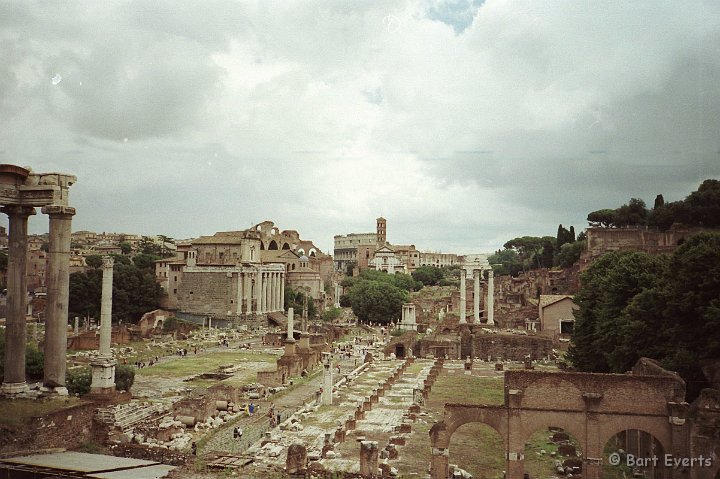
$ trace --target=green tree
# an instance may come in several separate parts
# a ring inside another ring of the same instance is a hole
[[[291,306],[294,310],[294,314],[298,315],[302,313],[305,301],[306,293],[289,287],[285,287],[285,292],[284,307],[286,312]],[[307,298],[308,318],[315,318],[318,314],[317,308],[313,299],[308,294]]]
[[[602,372],[623,372],[627,369],[630,359],[617,356],[615,349],[625,345],[631,345],[639,339],[626,336],[628,319],[625,310],[636,295],[646,289],[650,289],[657,286],[667,261],[665,257],[636,252],[611,252],[605,254],[592,263],[588,269],[581,275],[581,289],[573,299],[579,308],[575,313],[576,322],[568,357],[577,368],[583,371]]]
[[[565,268],[572,266],[580,257],[586,246],[586,240],[581,240],[571,243],[567,243],[562,246],[556,257],[558,266]]]
[[[321,316],[321,320],[325,322],[332,322],[341,317],[342,313],[342,308],[329,308],[323,312]]]
[[[136,322],[145,313],[157,308],[161,290],[159,284],[155,281],[154,272],[141,268],[131,263],[129,258],[117,255],[113,255],[116,260],[114,265],[113,284],[113,321],[123,321]],[[70,275],[69,316],[82,316],[99,317],[101,294],[102,270],[94,269],[85,272],[74,273]]]
[[[517,276],[519,272],[523,270],[523,264],[518,254],[514,249],[505,249],[496,251],[495,254],[489,256],[488,260],[492,267],[495,274],[500,275],[504,275]]]
[[[631,226],[646,225],[648,213],[645,203],[642,199],[636,198],[632,198],[629,202],[616,210],[615,217],[615,222],[616,226]]]
[[[92,268],[97,269],[101,267],[103,263],[103,261],[102,256],[98,255],[89,255],[85,257],[85,259],[86,265]]]
[[[711,228],[720,226],[720,180],[708,179],[701,184],[697,191],[693,192],[686,199],[686,203],[690,206],[691,217],[693,224]]]
[[[603,209],[595,211],[588,214],[587,219],[588,222],[591,227],[606,227],[604,228],[614,227],[616,222],[616,210],[612,209]]]
[[[665,204],[663,195],[662,194],[658,194],[655,199],[653,207],[653,210],[660,208]]]
[[[132,252],[132,247],[130,243],[124,242],[120,242],[118,246],[119,246],[123,255],[128,255]]]
[[[160,256],[149,254],[141,253],[136,255],[131,259],[134,265],[141,269],[151,271],[154,275],[155,267],[155,261],[161,259]]]
[[[523,267],[531,268],[534,262],[540,268],[541,261],[540,254],[545,244],[544,239],[539,237],[524,236],[509,240],[504,244],[504,248],[509,249],[514,249],[517,253],[519,257],[523,262]]]
[[[444,278],[443,272],[440,268],[433,266],[422,266],[418,268],[412,274],[413,279],[421,283],[426,286],[436,285]]]
[[[400,318],[402,310],[402,304],[407,301],[407,292],[395,286],[389,282],[368,280],[361,280],[352,287],[349,293],[353,312],[361,322],[372,322],[382,324],[387,324]]]

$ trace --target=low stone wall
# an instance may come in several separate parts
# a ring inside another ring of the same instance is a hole
[[[543,337],[536,336],[492,334],[481,334],[474,337],[472,341],[473,351],[473,356],[486,360],[489,355],[494,360],[499,358],[507,360],[522,361],[530,354],[531,359],[536,360],[544,358],[551,354],[553,346],[551,339]]]

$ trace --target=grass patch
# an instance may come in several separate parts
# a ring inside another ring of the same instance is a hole
[[[502,405],[504,402],[504,385],[502,377],[481,377],[459,374],[455,375],[440,375],[433,386],[431,395],[429,399],[433,403],[433,407],[442,411],[445,403],[463,403],[493,405]]]
[[[236,365],[243,362],[265,362],[272,364],[276,360],[276,356],[270,354],[241,351],[234,352],[230,351],[222,351],[224,352],[207,353],[196,356],[191,354],[184,358],[178,358],[170,361],[162,362],[153,366],[136,370],[137,376],[172,378],[181,378],[195,374],[199,374],[216,370],[221,366],[230,365]]]
[[[43,400],[21,399],[0,399],[0,424],[8,426],[16,426],[28,423],[34,417],[43,416],[57,411],[75,406],[84,402],[78,398],[72,397],[68,397],[63,399]]]

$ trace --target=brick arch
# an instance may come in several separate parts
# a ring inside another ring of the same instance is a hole
[[[435,424],[430,430],[431,442],[432,446],[438,448],[448,448],[452,434],[460,427],[466,424],[475,423],[481,423],[486,425],[493,429],[502,437],[504,446],[507,450],[507,411],[505,408],[493,406],[471,406],[460,404],[445,404],[446,419]]]
[[[651,435],[659,442],[665,453],[672,453],[672,436],[671,425],[666,421],[660,421],[655,417],[631,416],[622,417],[621,423],[610,422],[600,429],[600,444],[603,449],[608,442],[617,434],[627,430],[638,430]]]
[[[543,429],[548,430],[549,427],[559,427],[572,436],[581,450],[584,456],[598,451],[588,451],[589,447],[586,440],[586,427],[585,414],[570,414],[563,412],[558,412],[554,414],[546,411],[544,414],[523,414],[522,419],[522,429],[519,431],[512,431],[518,434],[519,441],[511,441],[523,446],[527,443],[528,439],[536,432]]]

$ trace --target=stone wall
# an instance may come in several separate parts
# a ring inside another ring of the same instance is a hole
[[[199,314],[208,314],[220,316],[226,316],[228,311],[232,311],[234,305],[230,303],[233,297],[231,293],[233,277],[224,272],[184,272],[183,280],[178,289],[178,304],[181,311]]]
[[[537,336],[492,334],[475,335],[472,340],[473,356],[486,360],[489,355],[494,359],[501,358],[507,360],[522,361],[529,354],[533,360],[535,360],[547,357],[552,351],[552,339]]]

